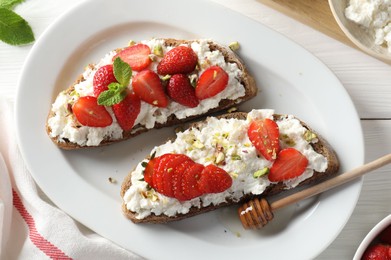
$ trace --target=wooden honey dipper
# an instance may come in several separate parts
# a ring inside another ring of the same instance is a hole
[[[339,175],[335,177],[313,186],[278,200],[270,204],[265,198],[257,197],[243,204],[238,210],[239,217],[242,224],[245,229],[260,229],[273,219],[274,215],[273,212],[281,208],[318,194],[348,182],[365,174],[381,167],[391,162],[391,154],[388,154],[373,161]]]

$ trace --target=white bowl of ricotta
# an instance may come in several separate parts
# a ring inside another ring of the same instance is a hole
[[[330,7],[336,21],[345,34],[354,44],[367,53],[379,59],[387,62],[391,62],[391,0],[329,0]]]

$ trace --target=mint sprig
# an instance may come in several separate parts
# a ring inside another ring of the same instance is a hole
[[[114,61],[113,66],[113,70],[115,78],[118,82],[111,83],[108,87],[108,90],[104,91],[99,95],[98,100],[98,105],[111,106],[120,103],[126,97],[127,93],[126,91],[131,79],[132,73],[131,67],[118,56]]]
[[[30,26],[27,21],[10,9],[15,7],[18,3],[19,4],[25,1],[23,0],[0,0],[0,40],[8,44],[17,46],[18,45],[22,45],[30,43],[35,41],[34,35],[32,30]]]

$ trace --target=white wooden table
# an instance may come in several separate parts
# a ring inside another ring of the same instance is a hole
[[[213,1],[243,14],[279,32],[301,45],[326,64],[338,77],[350,95],[358,111],[362,123],[365,140],[365,153],[367,162],[391,152],[391,66],[377,60],[320,33],[307,26],[300,23],[263,5],[255,0],[213,0]],[[391,213],[391,166],[386,166],[365,177],[362,191],[356,207],[349,221],[336,239],[317,259],[351,259],[358,245],[369,230],[381,219]],[[47,27],[61,14],[78,2],[77,0],[28,0],[14,10],[28,20],[38,38]],[[16,96],[18,77],[22,66],[32,46],[18,47],[13,47],[0,42],[0,95],[14,101]]]

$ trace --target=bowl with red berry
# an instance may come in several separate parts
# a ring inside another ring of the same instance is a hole
[[[358,260],[381,259],[385,259],[383,260],[391,259],[391,214],[390,214],[379,222],[376,226],[375,225],[369,233],[368,233],[359,246],[354,256],[353,260]]]

